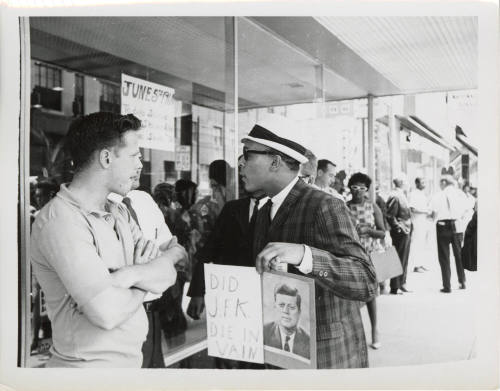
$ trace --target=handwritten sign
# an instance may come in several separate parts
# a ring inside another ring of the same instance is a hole
[[[180,145],[176,147],[175,158],[175,166],[176,170],[183,171],[190,171],[191,169],[191,146],[187,145]]]
[[[264,363],[263,332],[262,313],[261,280],[255,268],[223,265],[205,264],[205,281],[206,291],[205,298],[207,321],[208,355],[217,357],[259,363]]]
[[[175,132],[174,128],[175,110],[175,102],[173,98],[175,90],[171,88],[127,75],[122,73],[121,84],[121,110],[122,114],[126,114],[131,113],[137,116],[142,122],[142,128],[139,133],[139,146],[146,148],[157,149],[174,152],[175,148]]]

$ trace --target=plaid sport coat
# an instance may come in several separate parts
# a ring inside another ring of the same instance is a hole
[[[282,242],[304,244],[311,248],[313,260],[313,271],[306,276],[315,279],[316,320],[317,324],[317,358],[318,368],[359,368],[368,366],[367,347],[360,311],[360,301],[369,301],[375,296],[377,283],[374,267],[361,245],[349,211],[343,202],[328,194],[310,187],[299,180],[279,208],[269,228],[267,238],[260,238],[257,231],[255,240],[262,240],[266,242]],[[293,273],[301,274],[294,266],[288,269]]]

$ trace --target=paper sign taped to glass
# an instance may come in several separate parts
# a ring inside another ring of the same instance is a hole
[[[175,135],[174,122],[176,114],[176,106],[181,102],[176,102],[173,98],[175,90],[172,88],[138,78],[122,73],[121,78],[121,113],[126,114],[131,113],[137,116],[141,121],[142,126],[139,132],[139,145],[144,148],[156,149],[174,152],[175,148]]]
[[[248,267],[205,264],[205,296],[207,327],[207,342],[209,355],[228,359],[258,363],[266,363],[289,369],[316,369],[316,324],[314,291],[314,280],[306,277],[284,272],[270,272],[259,275],[254,267]]]

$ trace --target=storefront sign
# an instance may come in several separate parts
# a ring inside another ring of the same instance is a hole
[[[137,116],[142,122],[139,145],[145,148],[157,149],[174,152],[175,148],[175,134],[174,130],[175,104],[173,97],[175,90],[171,88],[127,75],[122,73],[121,98],[121,110],[122,114],[126,114],[131,113]]]
[[[179,145],[181,146],[177,146],[175,154],[175,169],[179,171],[190,171],[191,169],[191,146],[185,145]]]
[[[205,297],[207,322],[208,355],[217,357],[260,363],[264,362],[261,280],[255,268],[223,265],[205,264],[205,280],[206,292]]]

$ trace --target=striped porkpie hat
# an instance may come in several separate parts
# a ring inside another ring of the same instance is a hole
[[[299,144],[289,139],[278,136],[278,134],[286,134],[286,130],[276,120],[274,123],[264,122],[255,124],[250,133],[241,140],[243,142],[249,140],[272,148],[296,160],[300,163],[304,163],[308,162],[308,158],[305,156],[306,148]]]

